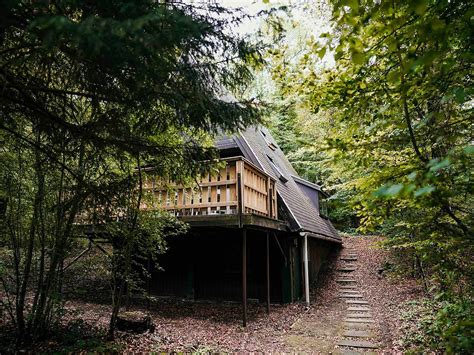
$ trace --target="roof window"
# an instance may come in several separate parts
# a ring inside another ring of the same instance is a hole
[[[282,171],[279,167],[270,156],[267,155],[267,157],[273,169],[277,175],[280,181],[281,181],[285,184],[288,180],[284,175]]]
[[[266,134],[263,130],[260,130],[260,132],[266,143],[269,148],[274,151],[275,150],[278,148],[276,144],[275,144],[269,140]]]

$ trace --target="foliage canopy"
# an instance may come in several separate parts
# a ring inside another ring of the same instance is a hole
[[[474,168],[472,139],[474,98],[473,93],[473,22],[474,8],[469,1],[343,1],[330,1],[332,30],[314,38],[308,38],[296,60],[288,61],[284,45],[272,49],[273,75],[277,83],[279,95],[284,96],[283,117],[277,120],[277,125],[291,123],[287,130],[302,138],[287,146],[304,175],[318,179],[326,176],[330,188],[338,188],[335,198],[336,215],[344,215],[347,208],[355,211],[360,223],[359,230],[382,232],[387,235],[387,244],[401,257],[414,260],[408,264],[422,279],[428,292],[436,291],[447,297],[471,297],[473,244],[473,174]],[[296,152],[302,152],[320,163],[318,168],[301,167],[302,155]],[[335,66],[321,66],[321,59],[334,55]],[[300,135],[302,122],[311,127]]]
[[[217,5],[190,5],[172,1],[161,2],[152,0],[94,2],[80,1],[5,1],[0,3],[0,83],[1,87],[0,138],[0,199],[6,208],[0,246],[8,249],[5,265],[14,275],[2,274],[2,288],[8,293],[7,310],[17,330],[18,342],[41,336],[50,329],[60,307],[62,274],[79,213],[85,210],[94,211],[94,221],[109,220],[119,208],[125,212],[125,219],[110,234],[119,238],[113,242],[124,247],[114,255],[115,298],[111,327],[113,333],[115,311],[120,308],[120,299],[131,274],[131,253],[141,248],[154,252],[160,244],[168,227],[181,232],[184,227],[160,215],[154,226],[156,233],[150,233],[150,217],[138,212],[141,201],[141,167],[153,165],[159,176],[181,181],[210,168],[197,161],[216,157],[209,136],[219,130],[233,130],[258,121],[258,112],[253,102],[230,99],[227,92],[234,93],[252,77],[247,64],[261,61],[256,47],[230,34],[229,26],[240,19],[222,16],[229,11]]]

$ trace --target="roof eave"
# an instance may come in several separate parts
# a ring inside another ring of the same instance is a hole
[[[321,186],[314,183],[308,181],[300,177],[295,175],[291,175],[292,178],[297,182],[302,184],[319,191],[326,195],[327,195],[327,193],[323,191]]]
[[[328,236],[323,234],[312,231],[310,231],[306,230],[302,228],[298,231],[301,232],[309,234],[307,235],[314,238],[323,240],[331,242],[338,244],[343,244],[342,239],[335,237]]]

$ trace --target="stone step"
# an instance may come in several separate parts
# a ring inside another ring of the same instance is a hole
[[[341,293],[340,295],[339,293],[339,297],[346,298],[355,298],[360,299],[364,297],[360,294],[345,293]]]
[[[347,318],[346,317],[345,322],[352,323],[375,323],[375,321],[371,319],[357,318]]]
[[[336,282],[341,283],[356,283],[356,280],[355,279],[339,278],[341,279],[336,279]]]
[[[348,316],[346,317],[353,318],[372,318],[372,315],[369,313],[350,313],[346,315]]]
[[[353,263],[342,263],[341,267],[346,268],[356,268],[357,264]]]
[[[339,289],[350,290],[355,290],[357,289],[357,285],[341,285],[340,284]]]
[[[356,289],[352,288],[349,289],[342,286],[340,287],[339,288],[341,293],[346,293],[350,294],[348,293],[357,294],[361,292]]]
[[[352,272],[356,270],[356,268],[354,267],[341,267],[343,268],[338,268],[337,271],[342,272]]]
[[[371,309],[367,307],[348,307],[348,311],[366,312],[369,312]]]
[[[352,257],[347,256],[343,257],[340,257],[341,262],[342,261],[344,261],[351,262],[356,261],[359,259],[356,257]]]
[[[344,337],[372,337],[372,334],[364,330],[346,330],[343,334]]]
[[[354,300],[350,299],[345,301],[347,302],[345,303],[351,304],[368,305],[368,302],[363,300]]]
[[[355,330],[363,330],[370,329],[374,327],[374,324],[372,323],[361,323],[345,322],[347,323],[343,323],[344,329]]]
[[[355,348],[370,349],[377,349],[378,347],[377,345],[371,342],[367,341],[361,341],[345,340],[341,340],[343,341],[339,341],[337,345],[339,346]]]

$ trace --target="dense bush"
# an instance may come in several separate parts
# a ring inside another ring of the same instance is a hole
[[[468,354],[473,352],[474,348],[474,308],[471,300],[455,300],[449,299],[439,300],[435,300],[424,299],[424,300],[411,302],[406,305],[408,309],[404,313],[402,317],[404,324],[402,329],[403,333],[401,344],[406,351],[416,353],[435,350],[440,352],[454,354]]]

